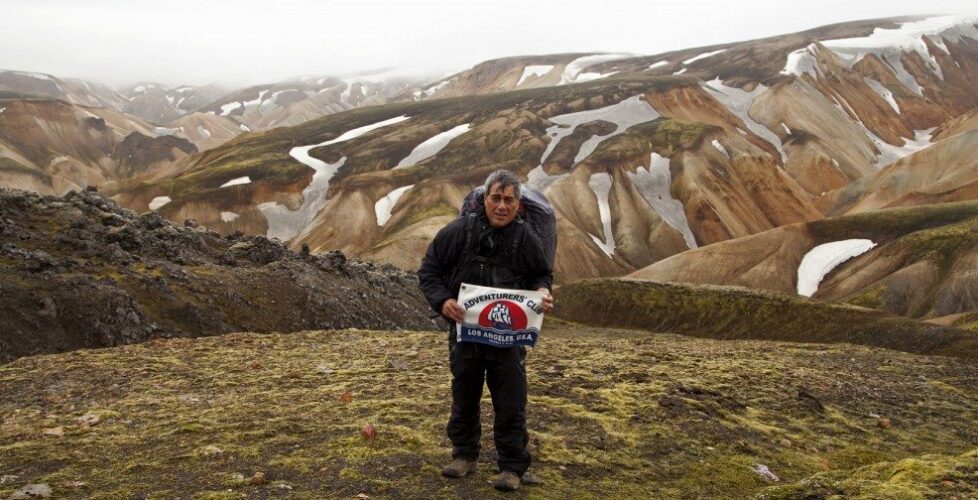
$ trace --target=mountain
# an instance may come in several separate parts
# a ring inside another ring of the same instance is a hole
[[[27,189],[46,194],[58,194],[92,185],[100,185],[157,167],[197,152],[197,148],[187,140],[174,137],[158,137],[152,125],[107,107],[89,107],[43,97],[29,97],[0,95],[0,178],[3,186]]]
[[[198,111],[235,119],[251,130],[261,130],[277,127],[298,125],[310,120],[326,115],[365,106],[384,104],[420,85],[423,79],[396,71],[387,70],[378,72],[344,77],[322,76],[310,76],[269,84],[258,85],[232,92],[198,109]]]
[[[605,62],[630,57],[626,54],[597,54],[566,54],[510,57],[486,61],[466,70],[431,83],[411,93],[411,98],[415,100],[448,98],[469,95],[477,95],[514,90],[578,83],[612,75],[618,71],[603,73],[588,72],[586,68]]]
[[[718,104],[700,113],[715,124],[660,117],[655,108],[669,102],[713,99],[695,81],[679,78],[637,77],[501,94],[395,104],[359,109],[326,117],[295,127],[238,139],[203,154],[191,171],[117,195],[121,203],[141,211],[158,195],[174,200],[160,212],[173,218],[192,217],[225,230],[258,231],[293,243],[308,242],[314,251],[331,248],[407,266],[415,265],[433,231],[451,215],[466,192],[492,169],[505,166],[531,177],[530,184],[544,190],[554,200],[563,237],[557,271],[568,279],[627,271],[693,246],[820,216],[802,192],[759,145],[767,144],[756,137],[745,137],[735,131],[736,118]],[[662,160],[670,156],[683,165],[675,180],[693,210],[688,224],[669,207],[663,209],[672,227],[648,200],[658,205],[655,184]],[[403,186],[412,186],[395,202],[391,214],[378,212],[378,201]],[[646,228],[666,237],[635,239],[630,227]],[[566,138],[553,139],[549,148],[544,136],[560,128],[566,119]],[[617,228],[602,224],[602,209],[621,220]],[[242,215],[230,223],[219,221],[217,214],[225,210]],[[363,228],[355,233],[338,230],[351,224]],[[787,186],[786,190],[764,191],[763,185]],[[622,241],[604,244],[622,234]]]
[[[49,74],[4,70],[0,70],[0,93],[7,91],[16,94],[22,94],[26,96],[47,97],[79,105],[91,107],[107,107],[119,110],[125,101],[125,97],[103,85],[78,79],[63,79]]]
[[[511,168],[550,197],[557,211],[561,243],[557,267],[558,281],[627,274],[687,250],[852,210],[969,199],[971,129],[977,101],[969,83],[978,79],[978,19],[958,16],[896,18],[845,23],[777,37],[650,55],[586,53],[512,57],[490,61],[424,86],[391,73],[347,78],[309,77],[237,91],[156,130],[154,134],[188,139],[202,152],[172,160],[105,187],[123,205],[143,212],[158,198],[172,201],[158,207],[168,218],[194,218],[214,227],[273,236],[297,248],[305,241],[316,251],[338,248],[350,254],[411,269],[435,231],[451,217],[463,196],[495,167]],[[274,129],[229,139],[240,131]]]
[[[941,17],[862,21],[773,38],[651,56],[575,54],[492,60],[427,87],[417,100],[346,111],[300,125],[229,143],[200,156],[188,171],[115,195],[121,203],[142,211],[154,197],[167,196],[174,200],[163,212],[176,218],[193,217],[226,230],[239,229],[291,241],[293,249],[305,241],[316,251],[337,247],[350,254],[412,268],[435,231],[451,217],[463,196],[493,168],[512,168],[551,199],[557,211],[560,240],[557,272],[560,283],[590,277],[626,274],[683,251],[796,223],[821,219],[833,191],[902,165],[944,150],[942,157],[966,158],[968,120],[961,117],[976,106],[967,82],[978,78],[978,31],[972,18]],[[269,95],[256,90],[249,106],[240,101],[225,108],[229,115],[253,113]],[[242,215],[231,223],[218,219],[222,210]],[[937,54],[920,63],[925,48]]]
[[[128,86],[121,91],[127,102],[122,106],[121,111],[138,117],[148,122],[161,125],[191,113],[225,94],[226,90],[214,85],[206,86],[187,86],[171,87],[149,82],[143,82]]]
[[[949,203],[867,212],[783,227],[701,248],[668,258],[631,274],[629,278],[654,281],[737,286],[804,295],[884,310],[897,314],[975,329],[978,309],[978,282],[973,271],[978,253],[978,240],[974,236],[978,227],[978,202]]]

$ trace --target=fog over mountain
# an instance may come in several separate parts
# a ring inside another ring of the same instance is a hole
[[[341,75],[393,67],[437,77],[464,69],[479,61],[512,55],[607,51],[648,54],[770,36],[848,20],[932,13],[968,14],[976,11],[972,3],[963,0],[874,2],[844,2],[840,0],[795,4],[766,0],[736,3],[715,1],[667,5],[630,1],[536,1],[452,2],[437,0],[406,2],[375,0],[360,2],[318,2],[299,0],[269,3],[254,0],[201,2],[178,0],[164,3],[99,0],[81,3],[59,0],[13,0],[4,2],[5,27],[0,33],[0,68],[42,72],[97,81],[120,87],[137,81],[156,81],[173,85],[221,83],[232,86],[255,84],[308,74]]]

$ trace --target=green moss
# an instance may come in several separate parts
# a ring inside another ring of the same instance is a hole
[[[749,338],[803,342],[846,342],[915,352],[970,357],[978,355],[978,337],[968,331],[925,324],[886,313],[849,306],[821,302],[770,292],[751,291],[735,287],[691,286],[618,279],[604,279],[578,282],[560,287],[561,315],[567,319],[598,326],[638,328],[654,331],[667,331],[721,339]]]
[[[884,309],[883,293],[885,292],[885,287],[881,284],[867,288],[855,295],[845,300],[845,302],[857,306],[880,310]]]
[[[443,332],[370,332],[347,330],[282,334],[234,334],[211,338],[160,340],[132,346],[25,358],[0,366],[0,471],[15,471],[23,482],[47,482],[62,495],[101,498],[180,498],[225,494],[253,497],[288,495],[305,498],[372,496],[384,498],[491,497],[491,406],[487,393],[483,399],[484,456],[474,477],[454,482],[437,474],[451,450],[443,429],[448,416],[449,377]],[[527,413],[534,470],[547,481],[545,487],[524,489],[527,496],[545,498],[747,498],[770,485],[750,469],[763,463],[793,486],[802,478],[819,477],[820,460],[826,459],[835,482],[868,463],[896,463],[909,458],[928,462],[927,454],[943,450],[958,453],[968,449],[962,438],[977,417],[974,390],[978,374],[971,362],[908,355],[853,346],[725,342],[634,331],[596,329],[548,317],[539,346],[528,353],[529,404]],[[817,413],[797,401],[794,388],[801,383],[827,406]],[[937,475],[902,472],[892,483],[929,486]],[[907,373],[927,375],[928,389],[907,395]],[[936,483],[968,477],[967,462],[954,463]],[[865,417],[872,411],[895,416],[892,429],[882,430]],[[102,421],[90,428],[80,427],[73,418],[86,413],[100,414]],[[903,424],[900,419],[936,409],[923,421]],[[56,425],[64,426],[64,437],[47,436],[41,430]],[[364,439],[359,430],[368,423],[378,431],[375,439]],[[76,480],[88,484],[76,492],[61,489]],[[407,369],[393,369],[392,358],[405,361]],[[10,495],[20,484],[0,487],[1,494]],[[251,484],[257,471],[266,476],[263,484]],[[888,370],[876,369],[884,356]]]

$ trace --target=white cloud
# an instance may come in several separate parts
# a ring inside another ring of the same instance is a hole
[[[421,72],[459,71],[487,59],[514,55],[571,52],[624,52],[650,54],[782,34],[848,20],[941,12],[968,15],[976,10],[972,2],[937,0],[925,3],[896,0],[887,3],[832,0],[799,4],[770,0],[736,3],[713,1],[668,5],[646,1],[586,0],[505,0],[460,2],[445,0],[284,1],[232,0],[199,1],[173,0],[166,2],[107,0],[5,0],[3,9],[6,22],[0,33],[0,67],[85,78],[117,85],[137,80],[153,80],[171,84],[204,84],[216,81],[237,85],[272,81],[303,74],[336,74],[392,66],[413,68]]]

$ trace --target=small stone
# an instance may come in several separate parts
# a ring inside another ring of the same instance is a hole
[[[362,427],[361,432],[361,436],[366,440],[372,440],[376,438],[377,434],[376,430],[372,424],[367,424]]]
[[[259,471],[254,473],[254,475],[249,479],[250,484],[254,485],[258,485],[265,484],[266,480],[266,475],[262,472]]]
[[[567,467],[563,465],[559,465],[558,468],[558,469],[562,471],[566,471],[567,469]]]
[[[371,498],[365,493],[361,493],[357,495],[356,498],[363,499],[367,499]]]
[[[26,486],[14,493],[8,498],[11,500],[25,500],[33,498],[50,498],[53,492],[51,488],[46,484],[41,483],[39,484],[31,484]]]
[[[76,423],[83,427],[91,427],[98,424],[100,421],[100,416],[93,414],[87,414],[80,417],[74,419]]]
[[[44,316],[53,317],[51,318],[57,317],[57,308],[55,303],[52,298],[48,297],[42,298],[39,304],[40,308],[39,315]]]
[[[396,370],[400,371],[404,371],[409,369],[407,362],[401,359],[392,359],[390,362],[391,366]]]
[[[790,447],[792,446],[792,442],[790,440],[786,438],[782,438],[779,442],[782,447]]]
[[[223,450],[218,447],[214,445],[208,445],[201,449],[201,453],[206,456],[214,456],[224,454]]]
[[[14,483],[18,478],[20,476],[7,474],[8,475],[0,475],[0,486],[1,486]]]
[[[62,426],[56,426],[58,427],[46,428],[42,430],[43,434],[53,436],[60,437],[64,435],[64,430]]]
[[[879,428],[884,429],[888,429],[892,427],[892,424],[889,418],[884,417],[880,417],[882,418],[877,419],[876,423]]]
[[[184,224],[185,227],[192,228],[196,228],[199,226],[198,222],[194,219],[185,219]]]
[[[779,482],[781,478],[774,473],[764,464],[758,464],[750,470],[754,472],[763,478],[769,480],[773,482]]]

